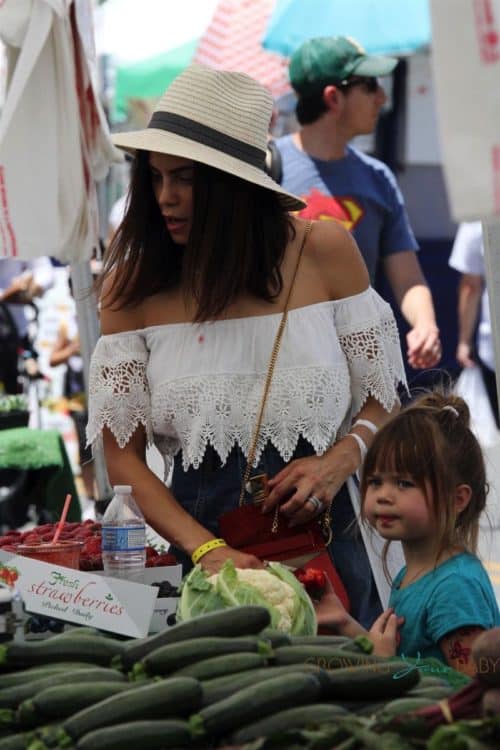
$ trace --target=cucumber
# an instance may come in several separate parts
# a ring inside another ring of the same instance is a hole
[[[198,709],[202,699],[202,688],[197,680],[187,677],[175,677],[134,688],[121,694],[113,696],[74,714],[63,723],[59,735],[61,747],[71,746],[71,742],[94,730],[107,726],[119,724],[128,721],[180,717],[186,716]]]
[[[5,688],[30,682],[35,679],[40,679],[46,676],[54,675],[60,672],[73,671],[77,669],[88,669],[90,665],[86,662],[55,662],[53,665],[47,664],[11,672],[0,673],[0,691]]]
[[[360,716],[372,717],[385,707],[387,701],[383,700],[379,701],[359,701],[353,700],[351,701],[341,701],[341,705],[350,712]]]
[[[236,731],[231,737],[231,742],[235,745],[241,745],[260,738],[271,737],[275,734],[284,732],[290,729],[300,729],[334,721],[340,717],[348,715],[348,711],[340,706],[333,704],[323,704],[319,703],[285,709],[270,716],[248,725]]]
[[[108,637],[104,632],[90,626],[76,626],[63,631],[55,637],[61,638],[75,636],[93,636]]]
[[[46,688],[36,693],[33,697],[22,702],[18,708],[17,716],[20,726],[24,728],[30,728],[49,721],[66,718],[79,711],[118,693],[133,689],[131,683],[109,682],[99,682],[94,684],[85,685],[84,689],[80,683],[73,683]]]
[[[189,724],[193,737],[213,736],[217,737],[223,735],[260,718],[271,715],[292,705],[300,706],[315,702],[319,697],[322,690],[317,675],[299,672],[286,674],[263,682],[259,682],[238,691],[227,698],[205,707],[196,714],[190,715]]]
[[[271,656],[273,652],[269,643],[256,636],[229,638],[217,637],[208,637],[188,640],[163,646],[151,652],[140,662],[133,667],[132,674],[134,678],[144,675],[168,675],[191,664],[211,657],[235,653],[248,652],[260,653],[266,656]]]
[[[218,677],[208,680],[202,681],[203,695],[202,706],[209,705],[232,695],[239,690],[255,683],[265,681],[278,676],[285,674],[300,672],[318,674],[318,668],[312,665],[303,664],[305,665],[293,665],[282,667],[275,667],[271,666],[253,670],[245,670],[234,674]]]
[[[374,647],[373,641],[367,636],[363,635],[359,635],[345,643],[340,645],[338,648],[343,651],[345,650],[360,653],[368,654],[372,654]]]
[[[229,638],[248,635],[255,635],[270,625],[271,617],[267,608],[251,605],[245,605],[215,611],[178,624],[137,642],[128,642],[121,657],[124,666],[127,670],[136,662],[141,660],[152,651],[166,645],[192,639],[217,636]]]
[[[454,691],[453,687],[443,685],[439,686],[421,687],[419,683],[416,688],[408,692],[408,697],[419,697],[431,699],[435,701],[443,700],[451,695]]]
[[[94,667],[87,665],[83,668],[78,670],[48,675],[38,680],[34,680],[30,683],[10,687],[0,691],[0,707],[13,708],[17,707],[21,702],[30,698],[43,689],[57,685],[59,686],[77,682],[83,683],[108,682],[126,683],[126,676],[116,670],[102,667]]]
[[[269,642],[273,649],[281,646],[288,645],[292,645],[292,638],[286,633],[282,631],[275,629],[267,628],[260,632],[258,636]]]
[[[342,701],[346,700],[373,701],[395,698],[405,693],[418,683],[419,675],[417,671],[408,671],[400,660],[389,661],[385,658],[382,663],[375,663],[364,666],[355,666],[347,668],[319,672],[318,677],[321,681],[323,698]]]
[[[27,667],[59,661],[79,661],[106,666],[110,665],[113,658],[123,652],[126,645],[113,639],[87,635],[77,636],[67,635],[36,642],[11,642],[7,644],[0,644],[0,665],[16,668]]]
[[[254,670],[259,668],[265,667],[267,663],[267,658],[262,654],[247,652],[242,652],[229,655],[224,655],[216,656],[199,661],[189,665],[175,672],[172,676],[188,676],[200,680],[204,680],[221,676],[233,675],[244,670]]]
[[[354,638],[349,638],[344,636],[334,635],[317,635],[315,636],[304,636],[292,637],[289,645],[298,646],[332,647],[341,651],[345,650],[370,654],[373,650],[373,644],[368,637],[361,635]]]
[[[273,663],[278,666],[284,666],[292,664],[308,663],[313,664],[321,669],[330,670],[360,666],[368,666],[385,663],[387,658],[370,654],[360,653],[344,650],[326,645],[307,645],[303,646],[285,646],[276,648],[273,659]],[[404,663],[400,662],[403,668]]]
[[[418,710],[435,704],[437,702],[429,698],[415,697],[404,697],[388,702],[381,710],[377,712],[377,719],[384,718],[391,718],[405,714],[408,714]]]
[[[17,732],[18,730],[16,715],[15,711],[12,709],[4,708],[0,710],[0,732],[3,733]]]
[[[0,739],[0,750],[26,750],[32,738],[32,733],[15,733]]]
[[[432,675],[428,675],[424,673],[420,672],[420,680],[418,684],[418,689],[422,688],[433,687],[447,687],[450,685],[447,681],[440,677]]]
[[[338,647],[350,642],[352,639],[348,637],[339,635],[311,635],[309,636],[292,636],[290,639],[291,643],[288,645],[299,646],[308,646],[312,645],[317,646],[321,645]]]
[[[163,750],[163,748],[179,748],[192,746],[192,739],[187,722],[179,720],[165,720],[141,721],[129,722],[95,730],[87,734],[76,743],[77,750],[123,750],[127,748],[144,748],[144,750]]]

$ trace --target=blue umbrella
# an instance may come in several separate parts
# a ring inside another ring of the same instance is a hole
[[[264,47],[288,57],[308,38],[319,36],[347,35],[356,38],[371,54],[408,54],[430,43],[431,34],[430,15],[427,0],[335,0],[278,0],[270,20],[263,42]]]

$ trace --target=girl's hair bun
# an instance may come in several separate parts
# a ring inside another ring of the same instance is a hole
[[[441,418],[452,421],[455,420],[460,423],[463,427],[470,428],[470,411],[468,406],[464,399],[459,396],[452,393],[442,393],[435,391],[425,395],[415,401],[409,408],[427,409],[435,412],[435,416],[439,419]]]

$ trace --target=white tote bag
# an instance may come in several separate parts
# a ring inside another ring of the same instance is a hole
[[[7,93],[0,122],[0,256],[29,259],[49,254],[69,263],[87,260],[98,240],[98,219],[95,180],[103,177],[116,151],[113,147],[93,88],[80,28],[84,26],[84,18],[76,10],[84,0],[5,0],[0,5],[0,37],[6,44],[9,74]]]
[[[454,392],[465,400],[471,413],[471,428],[481,445],[488,447],[496,444],[500,437],[480,369],[476,364],[474,367],[464,368],[455,384]]]

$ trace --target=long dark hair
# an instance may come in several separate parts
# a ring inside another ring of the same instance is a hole
[[[216,318],[243,292],[267,301],[273,301],[281,292],[283,284],[280,268],[288,242],[296,234],[292,222],[276,193],[195,161],[194,168],[192,229],[187,245],[181,248],[173,242],[167,230],[153,191],[148,152],[140,151],[134,161],[125,216],[106,253],[98,289],[102,288],[103,279],[112,274],[113,282],[105,303],[122,307],[136,305],[151,295],[182,285],[184,294],[196,301],[195,322]]]

